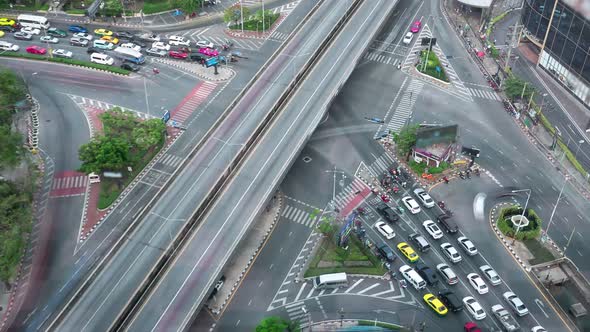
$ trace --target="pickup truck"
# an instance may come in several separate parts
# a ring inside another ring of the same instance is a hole
[[[491,307],[494,316],[499,322],[501,325],[503,330],[507,332],[512,332],[521,331],[520,326],[512,315],[511,315],[502,305],[498,304]]]

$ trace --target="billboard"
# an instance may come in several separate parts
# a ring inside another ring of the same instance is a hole
[[[416,148],[425,149],[429,147],[437,144],[441,144],[448,145],[455,142],[456,140],[458,129],[458,125],[451,125],[449,126],[444,126],[422,127],[417,130],[416,135]]]

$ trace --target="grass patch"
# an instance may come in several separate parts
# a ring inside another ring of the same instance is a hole
[[[421,73],[425,74],[445,82],[449,82],[449,80],[442,65],[441,65],[440,61],[436,55],[433,51],[428,52],[423,49],[420,54],[420,61],[416,67]],[[437,71],[437,67],[438,67],[440,71]],[[423,64],[426,63],[426,65]]]
[[[423,162],[419,163],[413,160],[410,160],[409,164],[410,168],[417,174],[420,175],[425,173],[432,174],[439,174],[443,172],[450,167],[450,164],[446,162],[441,162],[439,167],[428,167],[426,163]]]
[[[84,15],[86,11],[83,9],[78,9],[74,8],[72,9],[68,9],[67,8],[66,13],[76,15]]]
[[[323,239],[321,246],[313,258],[308,269],[305,273],[304,277],[310,277],[328,273],[345,272],[351,274],[383,275],[386,271],[379,259],[355,237],[351,235],[348,250],[345,250],[339,247],[330,239]],[[345,266],[346,261],[367,261],[371,262],[371,266]],[[320,261],[335,263],[336,266],[330,267],[318,267]]]
[[[244,21],[243,28],[245,30],[251,31],[265,31],[269,29],[280,16],[280,14],[273,14],[267,15],[265,14],[264,30],[263,29],[263,25],[261,20],[253,19],[246,21]],[[242,24],[238,24],[229,27],[230,29],[237,30],[242,30]]]
[[[149,0],[144,2],[143,9],[143,13],[146,14],[151,14],[168,11],[173,10],[178,8],[178,5],[176,1],[172,0],[167,0],[163,1],[159,0]]]
[[[402,326],[390,323],[382,322],[378,321],[364,320],[359,320],[357,321],[359,326],[375,326],[384,328],[397,331],[410,331]]]
[[[517,240],[524,240],[535,239],[539,237],[541,233],[542,220],[538,216],[532,209],[527,209],[525,215],[529,221],[529,225],[521,228],[519,232],[515,235]],[[497,221],[497,226],[503,234],[510,237],[514,237],[515,233],[515,229],[510,218],[517,215],[520,216],[522,213],[522,208],[514,206],[512,207],[503,208],[500,212]]]
[[[530,239],[528,240],[524,240],[523,243],[532,254],[535,257],[528,262],[532,265],[540,264],[551,261],[557,258],[536,239]]]
[[[9,52],[0,53],[0,56],[9,57],[22,58],[41,61],[46,61],[58,63],[68,64],[80,66],[90,68],[98,69],[118,74],[129,75],[130,71],[120,68],[120,67],[104,65],[91,62],[73,59],[57,58],[50,58],[47,56],[25,53]]]

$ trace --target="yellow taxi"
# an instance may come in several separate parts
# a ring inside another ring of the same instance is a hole
[[[6,34],[5,33],[4,31],[0,31],[0,37],[2,37]]]
[[[119,40],[118,38],[110,36],[102,36],[101,39],[112,43],[114,44],[118,44]]]
[[[113,35],[113,31],[108,30],[103,28],[98,28],[100,29],[95,29],[94,32],[95,34],[103,36],[111,36]]]
[[[424,300],[429,307],[439,315],[443,316],[447,314],[448,310],[444,304],[435,296],[432,294],[428,293],[423,296]]]
[[[397,245],[397,247],[402,254],[411,262],[416,262],[419,258],[418,253],[417,255],[414,249],[404,242],[402,242]]]
[[[8,18],[0,18],[0,26],[14,26],[16,24],[15,20]]]

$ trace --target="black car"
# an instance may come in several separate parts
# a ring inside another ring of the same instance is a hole
[[[131,33],[127,31],[117,31],[115,32],[114,33],[115,37],[119,38],[120,39],[126,39],[130,40],[134,39],[134,35]]]
[[[200,62],[208,60],[207,59],[207,57],[199,53],[191,53],[189,56],[189,57],[191,61],[195,61],[200,63]]]
[[[0,31],[10,32],[13,33],[17,31],[17,29],[11,26],[0,26]]]
[[[89,41],[85,39],[77,38],[71,38],[70,41],[70,45],[74,46],[78,46],[85,47],[88,45]]]
[[[137,40],[133,40],[133,42],[134,44],[139,46],[144,49],[147,47],[147,43],[146,45],[144,42]]]
[[[134,72],[136,72],[140,70],[140,67],[134,64],[125,62],[120,67],[123,69],[128,70]]]
[[[457,233],[458,231],[458,227],[456,223],[454,222],[450,216],[445,214],[442,214],[437,217],[437,220],[444,230],[448,233]]]
[[[384,244],[383,244],[377,248],[380,254],[383,258],[389,262],[394,262],[396,258],[392,250],[388,245]]]
[[[97,53],[102,53],[103,50],[102,50],[98,48],[96,48],[92,46],[91,46],[87,48],[87,52],[88,54]]]
[[[434,285],[438,283],[439,279],[435,272],[429,267],[423,263],[417,263],[415,267],[419,275],[430,285]]]
[[[392,208],[385,204],[380,205],[377,209],[387,222],[391,223],[399,221],[399,217]]]
[[[456,312],[463,310],[463,304],[457,296],[457,295],[452,292],[452,291],[446,289],[444,290],[443,290],[438,293],[438,297],[451,311]]]

